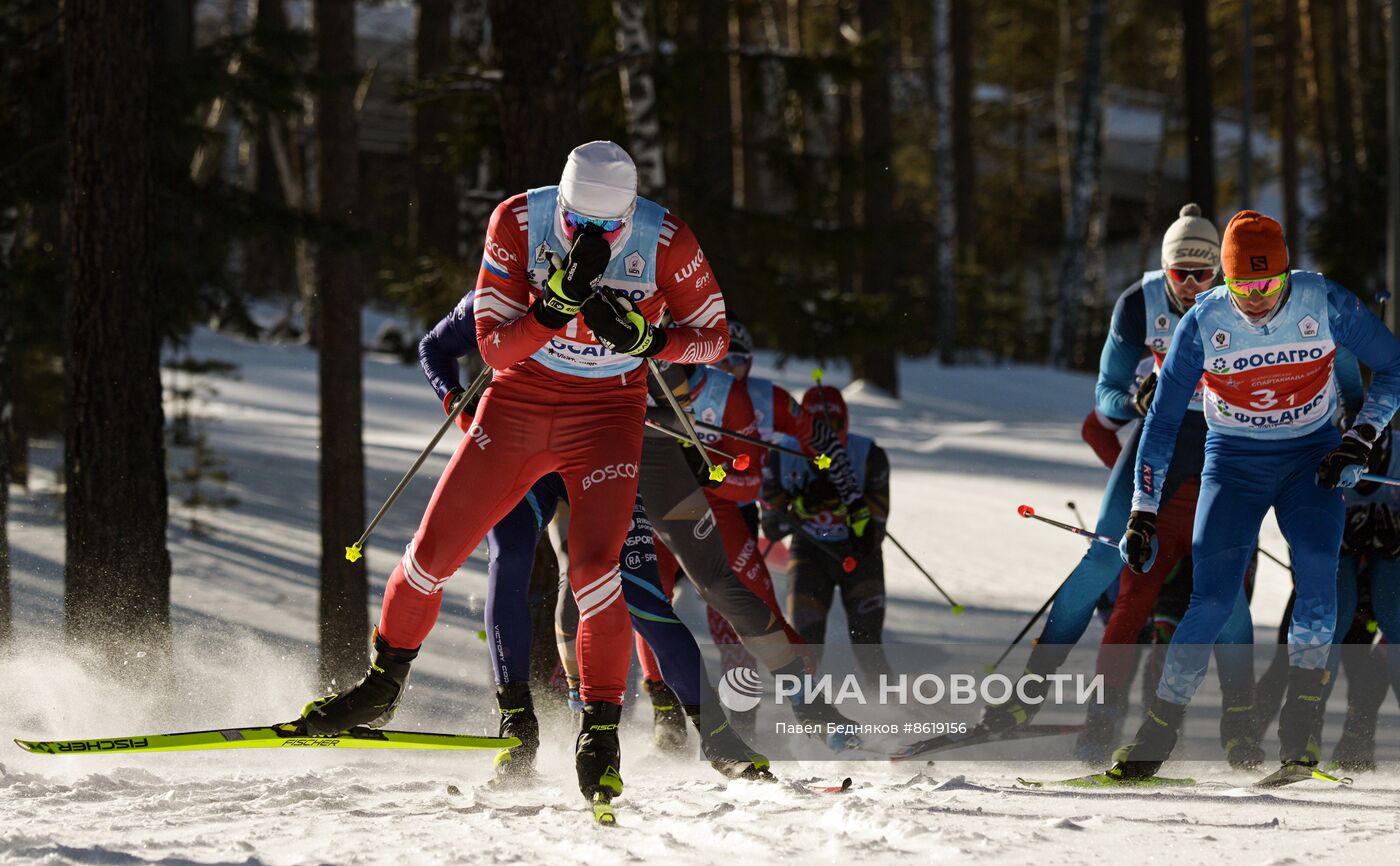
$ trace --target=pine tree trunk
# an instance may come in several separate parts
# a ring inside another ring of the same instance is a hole
[[[152,123],[152,92],[156,69],[155,19],[149,4],[64,0],[62,21],[68,106],[68,291],[65,298],[64,358],[66,519],[65,622],[69,635],[88,641],[110,638],[162,655],[168,646],[171,562],[165,545],[168,514],[164,453],[157,266],[153,252],[157,210],[154,189],[156,143]]]
[[[1281,80],[1280,89],[1281,178],[1283,207],[1283,220],[1288,248],[1292,256],[1300,256],[1302,252],[1300,244],[1301,218],[1298,201],[1299,168],[1297,142],[1298,133],[1297,110],[1297,58],[1299,42],[1299,21],[1298,0],[1284,0],[1279,45],[1280,71]]]
[[[862,294],[872,298],[886,297],[894,301],[890,309],[900,310],[891,265],[894,250],[891,241],[894,183],[890,72],[888,59],[896,44],[892,31],[893,11],[891,0],[861,0],[859,5],[860,31],[866,48],[864,68],[861,75],[861,158],[863,173],[862,198]],[[854,360],[852,374],[867,381],[892,395],[898,396],[897,356],[891,341],[884,340],[875,345],[868,345]],[[871,50],[871,42],[878,44],[876,50]]]
[[[358,256],[349,248],[326,244],[318,250],[316,330],[319,342],[320,502],[321,523],[320,668],[323,680],[342,683],[364,671],[369,626],[366,560],[348,562],[344,548],[361,534],[365,521],[365,474],[362,438],[363,394],[361,311],[363,296]],[[315,7],[316,70],[327,86],[317,97],[315,129],[320,217],[354,226],[358,191],[358,128],[353,103],[355,64],[355,4],[332,0],[317,0]]]
[[[450,100],[432,99],[414,104],[415,158],[413,164],[416,212],[414,225],[416,232],[414,249],[420,254],[433,254],[455,259],[458,245],[458,200],[454,178],[441,167],[443,140],[450,132]],[[446,72],[452,62],[452,0],[419,0],[416,34],[416,76],[420,84]]]
[[[976,195],[977,162],[974,144],[976,138],[972,114],[974,81],[973,50],[975,34],[974,19],[976,9],[972,0],[951,0],[951,13],[949,19],[951,50],[952,115],[951,119],[954,175],[954,189],[957,262],[958,271],[963,274],[976,267],[977,210]]]
[[[1336,195],[1335,183],[1337,159],[1327,109],[1324,85],[1325,52],[1323,48],[1323,13],[1321,0],[1299,0],[1302,4],[1300,19],[1300,34],[1303,48],[1308,95],[1313,104],[1313,113],[1318,145],[1322,158],[1322,172],[1324,184],[1324,198],[1330,203]]]
[[[13,379],[15,344],[15,332],[12,315],[0,316],[0,650],[8,645],[12,636],[11,565],[8,531],[8,494],[11,474],[10,465],[14,395],[11,391]],[[0,262],[0,310],[14,310],[14,286],[10,276],[11,270],[9,262]],[[0,248],[0,256],[8,257],[9,249]]]
[[[1206,0],[1181,0],[1183,23],[1183,75],[1185,86],[1185,111],[1187,119],[1188,181],[1189,198],[1200,206],[1204,217],[1215,220],[1215,180],[1210,38]]]
[[[734,139],[731,121],[731,71],[729,61],[729,1],[713,0],[702,3],[682,3],[677,11],[677,43],[685,53],[683,65],[679,58],[672,68],[684,67],[688,75],[678,86],[688,99],[687,108],[677,114],[675,128],[670,135],[676,143],[677,163],[686,167],[686,171],[671,174],[677,213],[690,225],[719,277],[720,290],[734,294],[734,287],[726,287],[724,274],[735,268],[729,236],[734,204]]]
[[[1339,176],[1342,194],[1341,200],[1349,205],[1355,201],[1353,197],[1358,191],[1358,156],[1353,124],[1353,113],[1347,5],[1339,0],[1332,4],[1332,40],[1331,51],[1333,129],[1336,135]]]
[[[1101,98],[1106,0],[1091,0],[1084,66],[1082,76],[1074,160],[1072,166],[1070,217],[1066,224],[1058,277],[1058,308],[1051,334],[1050,364],[1066,368],[1072,363],[1078,313],[1084,299],[1090,212],[1099,173],[1100,155],[1100,131],[1102,127],[1102,102]]]
[[[489,9],[502,77],[498,95],[502,149],[501,180],[510,195],[528,188],[557,183],[569,151],[583,142],[584,82],[582,34],[572,4],[558,0],[524,3],[513,0],[490,0]],[[525,45],[550,46],[547,52],[520,50]]]
[[[666,180],[663,145],[657,111],[655,81],[651,71],[654,44],[645,19],[646,4],[641,0],[614,0],[613,5],[616,22],[616,43],[618,51],[629,59],[619,66],[619,76],[630,141],[629,152],[637,166],[639,191],[642,195],[654,197],[664,188]]]
[[[933,4],[932,99],[934,119],[935,204],[933,273],[939,298],[938,335],[940,362],[952,365],[955,355],[957,282],[953,238],[962,236],[962,224],[955,219],[957,193],[961,184],[955,180],[956,149],[953,141],[955,96],[949,92],[954,90],[954,63],[950,41],[949,0],[936,0]],[[961,5],[955,0],[953,6]]]

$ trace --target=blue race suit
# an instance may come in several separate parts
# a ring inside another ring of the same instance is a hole
[[[1210,652],[1241,593],[1241,579],[1265,513],[1272,506],[1292,552],[1297,594],[1289,636],[1291,666],[1308,669],[1324,667],[1336,624],[1336,578],[1343,520],[1342,492],[1321,487],[1317,481],[1318,462],[1338,444],[1339,435],[1331,423],[1338,405],[1338,384],[1333,371],[1337,349],[1345,346],[1373,371],[1372,385],[1356,421],[1384,428],[1400,405],[1400,342],[1349,292],[1318,274],[1293,270],[1285,296],[1267,319],[1256,325],[1237,310],[1223,286],[1200,296],[1182,320],[1161,370],[1156,397],[1144,423],[1134,482],[1133,509],[1156,512],[1184,413],[1204,373],[1204,403],[1209,432],[1193,537],[1194,587],[1190,605],[1173,638],[1157,690],[1158,698],[1179,705],[1188,703],[1204,675]]]

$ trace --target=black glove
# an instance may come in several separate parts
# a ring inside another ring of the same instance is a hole
[[[1373,504],[1370,522],[1373,528],[1370,550],[1377,557],[1391,560],[1400,559],[1400,512],[1380,504]]]
[[[1377,439],[1378,431],[1369,424],[1361,424],[1345,434],[1339,446],[1323,457],[1318,469],[1318,483],[1325,488],[1354,487],[1367,468],[1372,445]]]
[[[551,270],[541,297],[530,307],[537,320],[555,331],[563,327],[580,312],[581,305],[601,278],[611,258],[611,248],[599,229],[588,227],[579,231],[567,259],[562,261],[556,253],[550,253]]]
[[[1155,536],[1156,514],[1150,512],[1132,511],[1126,525],[1125,533],[1119,543],[1120,555],[1125,563],[1131,567],[1135,573],[1144,574],[1150,570],[1157,552],[1157,542]]]
[[[846,521],[851,533],[851,543],[856,553],[862,556],[870,554],[877,549],[883,533],[880,525],[872,519],[872,513],[861,497],[847,507]]]
[[[795,527],[787,511],[763,507],[760,516],[760,526],[765,537],[770,540],[775,542],[784,538],[793,532]]]
[[[1138,385],[1138,390],[1133,400],[1135,408],[1139,415],[1145,417],[1152,404],[1158,381],[1158,376],[1155,370],[1142,379]]]
[[[1341,550],[1342,554],[1359,554],[1371,552],[1377,547],[1377,531],[1382,521],[1386,521],[1385,508],[1374,503],[1370,505],[1349,507],[1346,513]]]
[[[651,357],[661,351],[667,343],[666,329],[656,327],[647,321],[626,293],[615,289],[603,288],[588,298],[581,307],[585,322],[601,344],[613,351],[634,356]]]
[[[477,395],[458,415],[455,420],[458,427],[465,433],[469,433],[472,425],[477,408],[480,402],[480,395]],[[443,398],[444,409],[450,415],[458,399],[465,394],[465,389],[461,387],[454,387]]]
[[[799,493],[794,502],[794,513],[803,520],[810,519],[823,510],[844,514],[844,507],[838,490],[826,472],[812,481]]]
[[[688,443],[679,443],[689,468],[702,488],[711,489],[717,488],[723,483],[723,479],[711,479],[710,470],[703,459],[698,448]]]

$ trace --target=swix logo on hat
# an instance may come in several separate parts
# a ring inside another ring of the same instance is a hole
[[[636,479],[638,472],[638,463],[617,463],[598,468],[585,475],[582,480],[582,488],[587,491],[592,485],[621,478]]]

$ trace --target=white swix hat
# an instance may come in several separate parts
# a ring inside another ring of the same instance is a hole
[[[1162,265],[1166,267],[1181,261],[1203,261],[1219,268],[1221,245],[1219,233],[1211,221],[1201,216],[1201,210],[1198,205],[1191,203],[1181,207],[1179,218],[1167,229],[1162,242]]]
[[[611,141],[593,141],[575,148],[568,156],[559,185],[560,206],[565,210],[600,219],[613,219],[630,217],[635,207],[637,188],[637,170],[633,161],[623,148]]]

